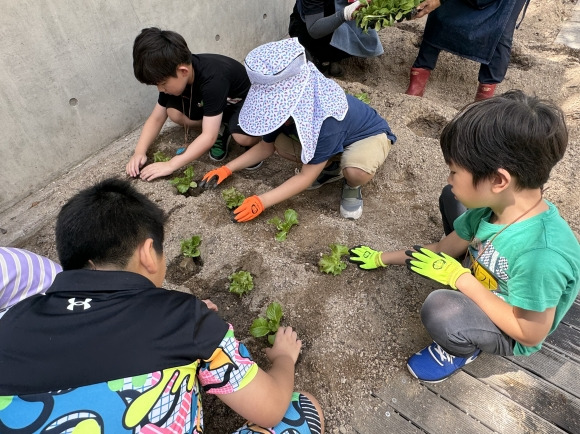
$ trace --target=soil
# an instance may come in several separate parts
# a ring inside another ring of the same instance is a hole
[[[131,181],[169,214],[165,246],[169,266],[165,287],[208,298],[218,305],[220,314],[235,327],[237,337],[245,343],[261,366],[269,367],[263,352],[267,339],[255,339],[249,335],[250,324],[273,301],[281,302],[284,312],[282,323],[294,327],[303,341],[303,350],[296,368],[296,389],[312,392],[323,404],[329,433],[353,433],[354,412],[358,402],[404,370],[407,357],[430,341],[418,316],[422,302],[435,285],[410,273],[402,266],[363,273],[350,263],[340,276],[324,275],[317,268],[318,259],[336,242],[350,246],[364,243],[380,250],[397,249],[438,240],[443,232],[436,199],[446,182],[447,170],[439,148],[438,136],[442,128],[462,106],[472,101],[477,85],[477,64],[443,52],[423,98],[405,96],[409,69],[417,53],[425,20],[403,22],[380,32],[386,54],[374,59],[350,59],[344,62],[345,76],[336,80],[350,94],[367,93],[374,108],[388,121],[398,139],[384,165],[363,191],[365,212],[358,221],[345,220],[339,216],[340,182],[302,193],[265,211],[257,220],[242,224],[233,223],[219,190],[196,191],[188,197],[178,194],[166,180]],[[580,112],[580,51],[553,43],[563,23],[570,15],[575,2],[559,0],[548,2],[531,2],[522,26],[516,31],[511,64],[505,81],[496,88],[499,93],[515,88],[557,101],[565,110],[571,138],[566,156],[553,171],[546,194],[577,232],[580,227],[580,191],[573,183],[579,162]],[[133,131],[22,202],[0,214],[0,244],[23,247],[57,260],[54,244],[54,221],[60,206],[77,191],[109,176],[125,177],[125,165],[133,151],[140,131]],[[297,165],[272,156],[258,171],[239,171],[224,183],[224,188],[233,186],[248,197],[275,187],[294,174]],[[205,397],[207,433],[231,432],[243,422],[215,398]],[[183,129],[171,124],[165,127],[149,153],[161,150],[171,156],[183,143]],[[282,217],[287,207],[297,211],[300,224],[292,228],[285,242],[275,241],[276,228],[266,221],[275,216]],[[228,276],[239,269],[251,272],[256,288],[242,297],[228,292]],[[194,235],[202,236],[201,260],[183,268],[179,242]],[[206,156],[193,163],[196,179],[217,166]],[[228,159],[241,154],[241,147],[234,146]]]

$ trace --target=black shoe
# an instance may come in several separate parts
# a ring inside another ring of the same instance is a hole
[[[343,76],[344,72],[344,71],[341,65],[337,62],[330,62],[328,72],[330,76],[335,77],[339,77]]]
[[[211,160],[216,161],[222,161],[227,157],[229,148],[229,143],[231,136],[228,128],[225,126],[223,133],[219,135],[216,141],[209,151],[209,156]]]
[[[245,170],[252,171],[259,169],[263,164],[263,161],[261,161],[251,166],[245,168]],[[242,146],[242,153],[245,153],[251,147]]]
[[[333,161],[330,165],[326,167],[312,184],[312,185],[307,188],[307,190],[312,190],[317,189],[326,184],[337,181],[343,178],[343,176],[339,161]]]

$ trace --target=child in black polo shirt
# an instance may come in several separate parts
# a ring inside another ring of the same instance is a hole
[[[237,120],[239,112],[250,87],[248,76],[242,64],[231,58],[216,54],[192,54],[182,36],[172,31],[163,31],[157,28],[146,28],[136,37],[133,48],[133,64],[135,77],[142,83],[157,86],[160,93],[157,104],[145,123],[134,153],[126,167],[126,171],[128,175],[150,181],[156,178],[169,175],[209,151],[210,158],[216,161],[221,161],[227,156],[229,134],[241,146],[251,146],[259,142],[259,137],[249,136],[239,128]],[[185,127],[186,139],[189,128],[201,129],[201,133],[188,145],[183,153],[166,162],[159,162],[143,167],[147,160],[146,151],[157,136],[168,117],[174,122]],[[222,123],[227,123],[229,131],[219,134]]]

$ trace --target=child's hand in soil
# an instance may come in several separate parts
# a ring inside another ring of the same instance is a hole
[[[297,334],[291,327],[279,327],[275,337],[275,340],[272,348],[266,348],[265,351],[266,355],[272,364],[275,359],[282,356],[287,357],[288,355],[292,359],[294,364],[295,364],[299,355],[302,343],[302,341],[298,339]]]
[[[140,179],[147,181],[151,181],[157,178],[167,176],[173,173],[175,169],[174,168],[170,161],[168,162],[160,162],[151,164],[145,167],[141,170]]]
[[[140,172],[140,168],[146,163],[147,159],[146,154],[134,154],[129,161],[126,166],[126,172],[129,176],[133,177],[137,177]]]

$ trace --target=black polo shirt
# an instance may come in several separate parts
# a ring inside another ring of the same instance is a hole
[[[228,324],[196,297],[188,294],[156,288],[150,280],[138,274],[122,271],[73,270],[60,273],[45,295],[33,296],[13,306],[0,320],[0,396],[32,394],[77,387],[151,372],[188,364],[199,359],[208,359],[223,339],[228,329]]]

